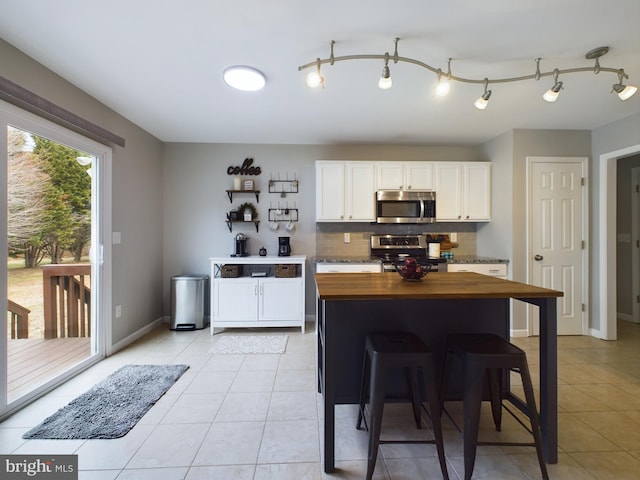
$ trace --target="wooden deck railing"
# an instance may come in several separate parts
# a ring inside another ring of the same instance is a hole
[[[86,337],[91,335],[91,313],[90,309],[91,301],[90,282],[91,266],[87,264],[56,264],[43,266],[43,284],[45,339],[69,337]]]
[[[10,321],[11,330],[10,337],[12,339],[24,339],[28,338],[29,313],[32,311],[8,299],[7,302],[7,309],[11,316]]]

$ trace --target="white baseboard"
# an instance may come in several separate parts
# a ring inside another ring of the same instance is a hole
[[[511,329],[510,332],[510,336],[513,337],[527,337],[530,335],[529,334],[528,330],[524,329]]]
[[[111,354],[113,354],[124,348],[130,344],[143,336],[151,331],[155,328],[160,324],[165,322],[164,318],[170,318],[168,317],[160,317],[139,330],[128,336],[124,339],[112,345]]]
[[[633,322],[633,316],[630,314],[625,314],[617,312],[617,318],[624,321]]]

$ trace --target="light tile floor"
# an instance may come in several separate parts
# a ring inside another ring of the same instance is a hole
[[[338,478],[363,479],[366,468],[367,432],[355,430],[356,410],[351,406],[338,406],[336,424],[336,474],[323,474],[321,466],[321,398],[316,392],[315,359],[315,339],[312,327],[304,336],[296,329],[282,329],[289,337],[286,353],[279,355],[214,355],[207,353],[219,337],[209,335],[207,330],[192,332],[171,332],[164,325],[129,347],[88,370],[0,424],[0,453],[45,454],[78,453],[81,480],[266,479],[289,480]],[[560,337],[559,342],[559,464],[548,465],[551,479],[640,479],[640,325],[619,322],[619,341],[608,342],[589,337]],[[124,438],[112,440],[23,440],[20,435],[121,366],[130,363],[187,363],[192,367]],[[374,478],[392,480],[441,479],[433,445],[382,445]],[[540,479],[536,456],[529,447],[479,447],[473,479]],[[383,436],[428,436],[428,428],[417,431],[412,423],[410,411],[405,405],[392,405],[385,410]],[[463,478],[462,440],[451,423],[444,419],[445,450],[451,479]],[[513,341],[525,349],[536,381],[538,339],[522,338]],[[528,441],[529,436],[506,414],[501,436]],[[481,432],[487,439],[498,435],[492,430],[490,416],[486,411]],[[229,331],[233,334],[273,334],[274,330]],[[460,413],[460,405],[456,403],[449,404],[454,417]]]

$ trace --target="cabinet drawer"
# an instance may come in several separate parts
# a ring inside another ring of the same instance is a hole
[[[502,263],[500,264],[488,264],[485,263],[481,264],[447,264],[447,272],[473,272],[493,276],[507,277],[507,264]]]

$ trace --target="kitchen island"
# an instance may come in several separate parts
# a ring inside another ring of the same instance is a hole
[[[474,273],[454,273],[444,272],[430,273],[421,282],[406,282],[396,273],[317,274],[318,386],[324,402],[324,472],[329,473],[335,472],[335,404],[357,404],[365,337],[368,332],[403,331],[416,333],[430,346],[438,369],[442,367],[446,336],[451,333],[495,333],[509,340],[510,300],[515,299],[538,306],[540,319],[540,417],[544,458],[547,463],[557,463],[557,298],[563,296],[562,292]],[[448,390],[443,394],[447,400],[461,399],[461,381],[454,375]],[[507,390],[506,394],[523,406],[521,401]]]

